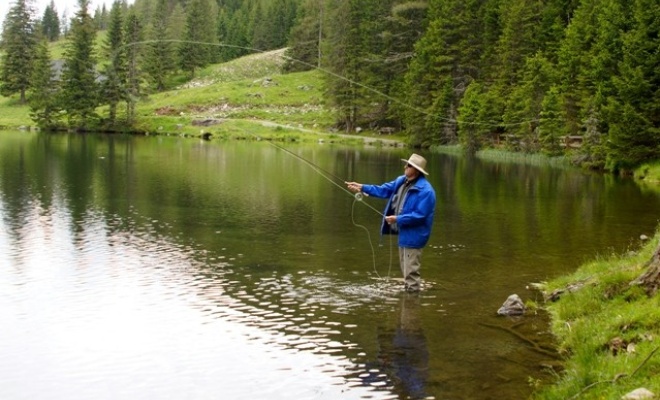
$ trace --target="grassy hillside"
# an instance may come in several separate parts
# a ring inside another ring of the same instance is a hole
[[[135,130],[151,134],[173,134],[198,136],[203,133],[209,133],[216,137],[261,137],[271,135],[290,135],[303,136],[327,134],[332,138],[341,137],[331,129],[336,119],[332,109],[324,101],[324,78],[321,71],[312,71],[287,74],[281,74],[284,49],[269,52],[253,54],[226,63],[213,65],[196,72],[195,79],[187,80],[180,76],[175,78],[181,84],[172,90],[143,97],[137,102]],[[32,125],[28,107],[18,104],[17,98],[0,98],[0,127],[13,128]],[[64,50],[64,41],[51,45],[52,59],[61,57]],[[372,132],[364,132],[361,136],[375,140],[382,139]],[[388,140],[403,141],[403,136],[388,136]],[[101,107],[98,111],[100,115],[107,116],[107,108]],[[126,107],[119,105],[119,119]]]
[[[237,127],[245,127],[247,123],[256,126],[263,126],[265,121],[269,127],[288,127],[302,130],[327,131],[334,121],[332,113],[325,105],[323,99],[323,80],[321,75],[314,71],[282,75],[279,71],[282,63],[282,50],[251,55],[223,64],[210,66],[199,73],[197,77],[174,90],[153,95],[138,105],[138,129],[153,132],[163,131],[195,134],[202,130],[223,134]],[[202,121],[214,125],[198,128]]]

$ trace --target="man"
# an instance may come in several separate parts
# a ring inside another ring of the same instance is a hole
[[[421,283],[420,270],[422,249],[428,242],[432,228],[434,217],[436,198],[434,189],[425,177],[429,174],[425,171],[427,160],[421,156],[413,153],[408,160],[402,159],[405,164],[404,175],[400,176],[391,182],[380,185],[370,185],[353,182],[344,182],[350,191],[364,193],[370,196],[389,199],[385,209],[381,230],[381,234],[398,234],[399,256],[401,270],[404,278],[404,287],[407,292],[416,292],[420,290]]]

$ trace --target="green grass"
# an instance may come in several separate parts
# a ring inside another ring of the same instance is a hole
[[[272,128],[279,126],[284,129],[297,130],[301,133],[324,132],[334,123],[333,111],[324,106],[322,76],[315,71],[286,74],[280,74],[281,51],[265,53],[259,53],[219,65],[212,65],[199,72],[198,77],[176,89],[152,95],[137,105],[138,128],[147,132],[198,134],[203,130],[219,136],[228,136],[226,130],[246,129],[256,131],[261,135],[272,134]],[[222,120],[221,124],[200,128],[193,126],[193,121],[206,119]]]
[[[16,129],[23,126],[31,126],[33,123],[29,115],[30,111],[28,106],[20,104],[18,96],[14,96],[9,98],[0,96],[0,129]]]
[[[660,352],[656,352],[660,346],[660,294],[649,298],[642,288],[629,284],[644,272],[646,263],[651,257],[660,240],[660,233],[637,252],[623,255],[611,255],[583,265],[574,274],[556,279],[543,285],[544,292],[551,293],[556,290],[566,290],[558,301],[549,303],[545,306],[552,316],[552,331],[558,340],[560,351],[566,358],[564,373],[559,376],[555,385],[543,388],[534,395],[535,399],[617,399],[636,388],[645,387],[656,394],[660,393],[660,380],[656,378],[660,370]],[[577,288],[573,291],[567,291],[568,287]]]
[[[488,161],[493,161],[501,163],[509,163],[530,165],[543,166],[549,165],[551,166],[560,168],[565,167],[570,167],[570,163],[568,157],[551,157],[537,153],[533,154],[518,152],[513,152],[505,150],[491,149],[484,149],[477,152],[477,157]]]
[[[297,131],[302,137],[322,133],[329,134],[329,127],[336,121],[333,111],[325,106],[323,99],[323,79],[319,72],[314,71],[286,74],[280,73],[283,50],[258,53],[225,63],[210,66],[199,71],[193,80],[187,81],[175,89],[151,95],[139,101],[136,108],[137,119],[136,130],[153,134],[167,134],[198,135],[202,132],[211,132],[215,137],[256,136],[271,135],[275,127]],[[19,104],[16,98],[0,98],[0,127],[11,128],[33,125],[29,117],[28,106]],[[201,128],[192,124],[194,120],[221,119],[221,124]],[[63,40],[52,45],[52,50],[57,58],[64,52]],[[254,131],[253,135],[239,134],[240,129]],[[107,107],[101,107],[98,111],[100,115],[107,115]],[[119,106],[119,118],[125,109]]]

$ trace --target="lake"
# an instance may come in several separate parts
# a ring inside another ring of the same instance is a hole
[[[529,286],[574,271],[580,264],[592,259],[639,248],[641,235],[654,235],[660,208],[658,195],[641,190],[633,181],[571,169],[498,162],[423,152],[438,201],[433,234],[422,258],[423,291],[418,295],[402,293],[395,238],[379,236],[383,200],[366,197],[360,201],[345,190],[342,180],[381,184],[400,175],[411,150],[398,148],[354,147],[332,144],[272,144],[266,141],[228,142],[164,136],[152,137],[0,132],[0,348],[0,399],[169,399],[526,399],[535,385],[552,383],[556,355],[531,346],[553,347],[546,314],[534,310],[521,317],[500,317],[495,312],[511,293],[527,301],[541,301],[543,297]]]

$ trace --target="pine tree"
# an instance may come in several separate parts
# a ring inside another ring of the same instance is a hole
[[[386,17],[389,13],[390,3],[376,0],[363,1],[353,0],[343,0],[329,19],[327,39],[323,46],[323,51],[327,56],[326,68],[333,72],[328,77],[327,85],[330,99],[339,112],[339,124],[348,131],[354,131],[360,124],[369,124],[377,119],[386,99],[381,94],[385,85],[379,77],[383,63],[383,55],[384,45],[381,34],[385,29]]]
[[[538,122],[545,94],[557,80],[554,65],[540,54],[525,59],[525,64],[520,73],[520,82],[512,86],[511,92],[507,98],[505,112],[503,116],[503,120],[508,132],[518,136],[522,144],[522,148],[528,152],[537,152],[540,147],[538,135]]]
[[[541,104],[542,108],[539,114],[538,129],[538,135],[542,151],[549,156],[559,156],[562,152],[560,136],[563,136],[565,123],[562,113],[561,102],[561,97],[558,86],[552,86],[546,93]]]
[[[61,35],[65,37],[68,37],[69,32],[71,23],[69,19],[69,17],[66,10],[64,12],[63,10],[61,17],[60,16],[60,21]]]
[[[658,46],[660,34],[660,6],[656,1],[642,0],[635,0],[631,5],[630,29],[618,38],[621,45],[622,61],[616,64],[617,70],[611,81],[614,95],[610,96],[605,115],[609,128],[607,165],[609,169],[616,170],[629,171],[646,160],[660,158],[660,78]]]
[[[391,68],[393,76],[401,76],[405,73],[413,56],[415,43],[421,38],[423,33],[426,29],[426,19],[428,8],[428,3],[417,1],[399,3],[392,7],[391,15],[388,18],[389,22],[384,33],[386,40],[386,56],[385,61],[393,67]]]
[[[488,132],[488,126],[482,122],[480,117],[483,107],[482,101],[484,92],[482,85],[477,82],[472,82],[465,91],[459,110],[460,118],[458,122],[458,130],[459,140],[464,150],[467,154],[474,155],[483,146],[484,138]]]
[[[43,15],[42,20],[42,33],[49,41],[53,42],[58,40],[60,36],[60,23],[59,19],[55,5],[54,0],[51,0],[50,4],[46,8]]]
[[[359,58],[361,54],[359,27],[360,19],[358,13],[359,3],[355,0],[342,0],[334,10],[331,19],[332,23],[328,25],[328,32],[323,51],[327,56],[327,63],[326,68],[332,70],[332,75],[328,77],[327,87],[332,103],[338,111],[339,124],[348,132],[354,131],[357,126],[358,114],[358,87],[359,81],[358,70]]]
[[[53,80],[54,75],[49,50],[48,43],[45,38],[38,46],[34,62],[34,69],[31,77],[32,83],[28,98],[28,102],[30,106],[30,110],[31,119],[37,123],[37,125],[43,129],[52,129],[57,126],[60,116],[60,110],[57,104],[58,91],[59,89],[57,85]]]
[[[262,7],[262,2],[257,2],[251,12],[250,22],[252,26],[252,32],[251,47],[256,49],[265,51],[274,48],[274,35],[272,34],[274,30],[274,22],[269,16],[269,12]]]
[[[108,30],[103,48],[106,57],[109,61],[104,69],[105,79],[102,85],[102,98],[109,106],[109,112],[108,119],[110,125],[114,125],[116,120],[117,110],[117,106],[120,101],[126,100],[127,85],[126,58],[127,47],[125,46],[124,35],[124,23],[121,8],[119,1],[114,1],[110,12]]]
[[[324,5],[325,0],[305,0],[298,9],[297,23],[293,26],[288,39],[288,48],[286,54],[285,70],[291,72],[308,70],[317,67],[321,67],[321,50],[320,52],[321,41],[324,35],[322,31],[324,24],[324,12],[328,6]]]
[[[142,72],[140,66],[142,59],[143,47],[141,43],[143,40],[143,29],[139,17],[133,12],[129,12],[126,19],[125,36],[125,40],[127,51],[126,57],[127,65],[127,91],[126,95],[127,107],[127,123],[132,124],[135,118],[135,106],[141,95]]]
[[[96,67],[96,58],[94,45],[96,36],[96,31],[94,22],[88,11],[89,0],[78,0],[79,10],[71,20],[70,39],[66,46],[64,66],[62,76],[62,107],[67,113],[69,126],[84,130],[90,128],[90,124],[97,118],[95,110],[99,103]]]
[[[220,57],[220,61],[228,61],[239,57],[248,54],[251,44],[250,39],[252,35],[249,29],[248,16],[243,9],[239,9],[232,13],[222,13],[219,19],[218,26],[219,38],[221,42]]]
[[[541,3],[534,0],[511,0],[503,3],[501,15],[502,32],[497,45],[497,49],[499,56],[498,66],[500,83],[505,86],[514,86],[520,81],[526,58],[535,54],[540,50],[539,35],[539,21],[541,13]]]
[[[32,13],[30,0],[16,0],[16,4],[10,9],[3,24],[2,43],[4,52],[0,69],[0,95],[9,96],[19,93],[21,104],[26,103],[26,92],[30,87],[31,72],[32,72],[37,44],[35,33],[35,24],[31,17]]]
[[[196,70],[204,67],[210,63],[214,58],[212,53],[214,50],[216,41],[215,37],[215,33],[213,29],[215,18],[212,14],[212,9],[208,0],[192,0],[187,9],[186,28],[182,43],[179,49],[179,54],[180,66],[182,70],[189,72],[191,77],[194,77]]]
[[[168,25],[167,0],[159,0],[153,18],[148,35],[148,43],[145,47],[144,69],[148,76],[154,88],[158,91],[162,91],[166,88],[166,84],[168,77],[175,69],[175,50],[168,31]]]
[[[406,127],[411,136],[411,141],[416,145],[426,146],[436,143],[452,143],[458,141],[456,124],[461,99],[469,83],[480,75],[484,50],[494,45],[483,40],[489,35],[482,35],[482,29],[488,26],[480,23],[487,8],[483,2],[476,0],[435,0],[430,3],[429,13],[430,23],[425,35],[415,44],[415,56],[406,75],[405,91],[408,105],[405,116]]]
[[[286,45],[288,36],[291,30],[295,20],[297,11],[297,4],[292,0],[274,0],[267,3],[266,9],[267,13],[267,23],[266,25],[271,27],[269,45],[268,49],[273,49],[280,48]]]

